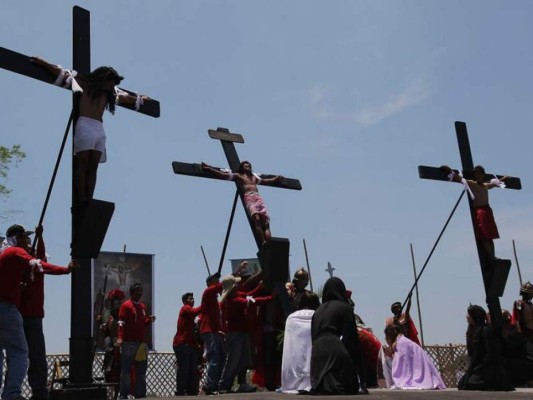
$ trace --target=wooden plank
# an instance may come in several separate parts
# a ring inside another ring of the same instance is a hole
[[[418,166],[419,178],[426,179],[444,181],[449,181],[445,172],[438,167],[424,166]],[[521,182],[520,178],[516,177],[507,176],[506,180],[504,181],[506,185],[506,189],[522,190]],[[485,181],[487,182],[494,178],[494,175],[490,174],[485,174]],[[499,180],[504,177],[503,175],[496,175]],[[453,170],[456,174],[460,172],[455,169]]]
[[[224,181],[225,179],[217,176],[211,173],[202,170],[201,164],[195,163],[186,163],[175,161],[172,164],[173,171],[177,174],[198,177],[220,180]],[[285,189],[298,190],[302,190],[302,185],[298,179],[287,178],[283,178],[282,181],[271,184],[259,185],[265,186],[269,186],[281,188]],[[270,178],[277,175],[268,175],[262,174],[258,175],[263,179]],[[220,170],[228,170],[222,168],[216,167],[211,167]]]
[[[213,130],[209,129],[208,132],[210,138],[220,140],[237,143],[244,143],[244,139],[242,135],[237,133],[232,133],[228,131],[218,130]]]

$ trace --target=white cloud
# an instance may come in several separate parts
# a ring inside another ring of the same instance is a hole
[[[341,120],[352,120],[360,125],[365,126],[374,125],[386,119],[398,114],[412,106],[420,103],[429,97],[430,93],[429,85],[422,79],[416,79],[408,84],[401,92],[390,96],[384,104],[364,107],[351,111],[342,112],[333,110],[329,103],[333,93],[333,88],[323,85],[317,85],[312,88],[309,93],[309,99],[314,112],[315,116],[319,118]]]

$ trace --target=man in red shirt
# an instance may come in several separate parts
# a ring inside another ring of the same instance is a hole
[[[222,283],[219,282],[220,277],[220,273],[215,273],[206,279],[207,288],[203,292],[201,304],[200,323],[200,333],[204,341],[207,365],[207,378],[203,389],[206,395],[211,395],[218,394],[218,384],[222,371],[224,360],[224,347],[223,336],[221,330],[221,325],[220,310],[217,297],[222,291]]]
[[[199,345],[194,332],[195,326],[195,317],[201,312],[201,307],[194,308],[194,298],[193,293],[187,292],[182,297],[183,305],[180,310],[177,322],[177,331],[173,340],[173,347],[176,357],[177,364],[176,387],[175,396],[190,395],[198,396],[199,383],[198,362],[201,352]]]
[[[22,315],[19,311],[21,292],[21,284],[25,279],[27,273],[31,281],[46,268],[54,269],[59,267],[34,258],[27,252],[28,236],[29,232],[20,225],[12,225],[6,232],[6,246],[2,248],[0,256],[0,350],[5,350],[9,368],[2,394],[2,399],[24,399],[21,395],[21,386],[28,367],[28,347],[24,332]],[[71,261],[67,269],[71,270],[78,265],[75,261]],[[3,360],[0,360],[0,376],[2,376]]]
[[[120,387],[120,399],[127,399],[131,392],[131,370],[133,365],[135,372],[135,383],[134,394],[135,398],[142,398],[146,397],[146,381],[147,355],[148,351],[146,341],[146,331],[148,326],[155,321],[155,316],[146,314],[147,307],[145,303],[141,301],[143,290],[142,283],[135,283],[130,288],[130,299],[121,304],[119,311],[119,316],[117,341],[117,345],[121,346],[122,354],[121,376]]]
[[[226,339],[225,337],[227,355],[225,361],[224,367],[219,384],[219,389],[220,393],[226,393],[230,392],[235,378],[245,366],[245,361],[247,357],[245,351],[249,346],[249,338],[246,312],[250,304],[255,305],[265,304],[273,299],[273,296],[257,297],[247,296],[248,293],[235,290],[242,278],[229,275],[222,280],[223,290],[221,301],[225,307],[225,314],[226,318],[225,323]]]
[[[46,356],[45,340],[43,332],[44,304],[44,274],[59,275],[67,274],[71,272],[69,268],[51,266],[47,264],[43,264],[43,274],[35,274],[33,280],[26,278],[22,287],[22,293],[19,309],[23,318],[24,331],[28,346],[29,356],[28,381],[32,390],[32,400],[48,400],[47,377],[48,379]],[[46,254],[44,242],[42,235],[43,230],[43,226],[37,226],[35,233],[37,238],[36,257],[41,260],[46,261]],[[29,252],[31,249],[31,241],[28,241]]]
[[[393,316],[386,319],[385,326],[394,325],[398,325],[402,327],[403,331],[402,333],[409,339],[417,344],[421,346],[420,342],[418,338],[418,332],[414,323],[410,315],[411,301],[411,296],[409,296],[406,311],[402,314],[402,305],[400,302],[396,302],[391,305],[391,311],[393,314]]]

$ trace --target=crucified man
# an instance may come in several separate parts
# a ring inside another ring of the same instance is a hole
[[[124,79],[111,67],[99,67],[90,73],[76,76],[76,72],[65,69],[58,65],[52,64],[38,57],[30,57],[32,62],[51,73],[56,79],[55,85],[71,88],[75,92],[81,92],[79,107],[79,117],[76,123],[74,139],[74,154],[77,158],[76,181],[78,201],[83,202],[93,198],[97,177],[98,164],[106,162],[106,137],[103,125],[103,114],[106,109],[114,115],[116,104],[127,104],[134,105],[137,110],[149,97],[140,95],[134,96],[121,90],[116,86]]]
[[[242,191],[246,208],[253,221],[255,230],[262,244],[270,240],[271,236],[270,227],[270,218],[264,202],[257,189],[257,184],[268,184],[282,181],[283,177],[279,175],[271,178],[261,179],[258,175],[253,173],[250,161],[242,161],[239,166],[236,173],[223,171],[212,167],[202,161],[202,169],[222,178],[235,181]]]
[[[489,204],[489,197],[488,190],[497,187],[505,187],[504,181],[508,178],[506,176],[499,179],[495,177],[489,181],[485,181],[485,170],[483,166],[478,165],[473,168],[473,179],[465,179],[461,176],[455,173],[449,166],[444,165],[439,168],[447,174],[450,181],[464,184],[470,191],[475,212],[476,225],[475,226],[475,237],[477,241],[481,242],[481,247],[491,260],[495,258],[494,239],[499,238],[499,233],[494,218],[493,212]]]

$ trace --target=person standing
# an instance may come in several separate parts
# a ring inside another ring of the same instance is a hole
[[[180,396],[185,395],[194,396],[198,395],[199,387],[199,382],[198,363],[200,355],[200,348],[194,332],[195,326],[195,317],[201,312],[201,307],[194,308],[194,295],[190,291],[182,295],[183,305],[180,310],[177,322],[177,331],[173,340],[173,348],[176,358],[177,364],[176,387],[175,395]]]
[[[24,332],[23,318],[19,310],[21,295],[21,283],[25,278],[26,273],[31,281],[36,275],[41,274],[44,268],[62,268],[35,258],[30,255],[27,250],[29,232],[20,225],[12,225],[6,232],[6,243],[0,254],[0,349],[5,350],[9,368],[1,397],[7,400],[24,399],[21,395],[21,386],[28,369],[28,347]],[[75,261],[71,261],[68,266],[69,271],[78,266]],[[2,375],[3,363],[0,363],[0,378]]]
[[[130,299],[125,301],[120,307],[119,314],[117,345],[121,346],[122,354],[121,366],[120,399],[127,399],[132,392],[131,383],[131,374],[132,366],[134,366],[134,378],[135,386],[133,391],[135,398],[142,398],[146,397],[146,375],[148,350],[146,340],[147,327],[155,321],[156,317],[153,315],[146,315],[147,308],[145,303],[141,300],[143,292],[143,288],[141,283],[135,283],[130,288]]]
[[[226,354],[224,366],[219,383],[219,393],[230,393],[235,379],[239,373],[246,369],[248,361],[252,356],[246,353],[251,349],[247,323],[247,312],[250,304],[258,305],[265,304],[273,300],[274,296],[252,297],[251,295],[253,291],[248,293],[236,290],[242,278],[229,275],[222,280],[223,290],[221,301],[225,309],[224,331],[226,332],[225,340],[226,348]],[[256,391],[255,387],[251,386],[247,389],[241,384],[239,388],[241,392],[250,391]]]
[[[43,332],[44,304],[44,274],[57,275],[69,274],[72,270],[62,267],[53,267],[43,263],[43,274],[35,274],[33,280],[26,278],[22,287],[22,293],[19,309],[23,318],[24,331],[28,347],[29,355],[28,381],[32,391],[32,400],[47,400],[49,396],[47,385],[48,371],[46,359],[46,355],[45,338]],[[37,260],[47,261],[45,246],[42,234],[43,230],[43,226],[38,226],[35,232],[37,240],[36,253]],[[28,247],[31,251],[31,241],[28,239]]]
[[[214,395],[218,394],[218,384],[222,371],[225,355],[223,337],[221,329],[221,320],[220,309],[217,296],[222,292],[222,285],[219,273],[215,273],[206,279],[207,288],[203,292],[201,303],[200,324],[200,333],[204,341],[205,354],[207,365],[207,377],[203,390],[206,395]]]
[[[522,299],[515,301],[513,305],[513,319],[516,323],[519,330],[529,344],[533,345],[533,305],[532,301],[533,297],[533,284],[529,281],[521,285],[520,292]]]

